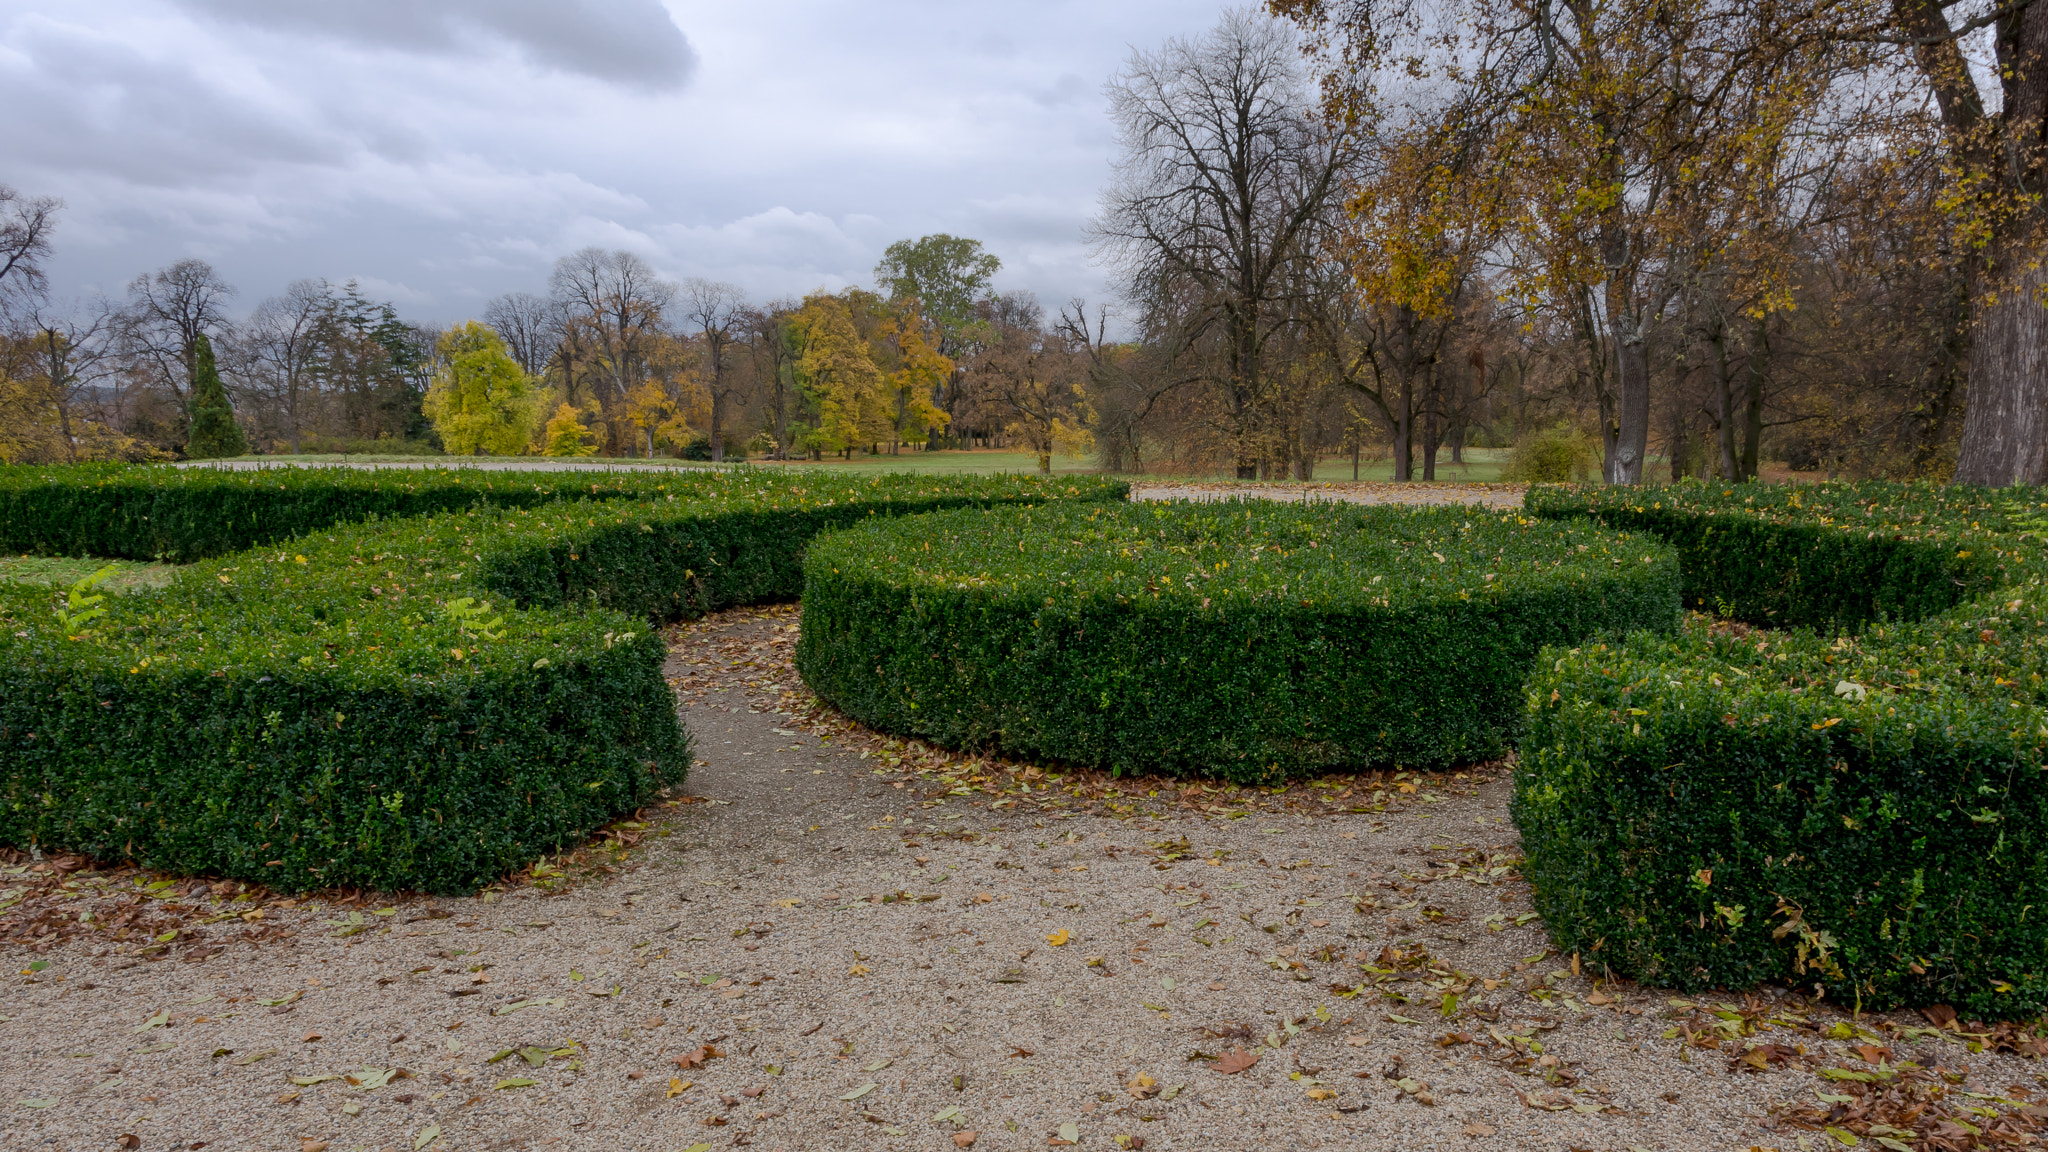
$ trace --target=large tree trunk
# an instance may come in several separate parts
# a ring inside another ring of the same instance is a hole
[[[2048,288],[2048,274],[2029,245],[2008,242],[1992,269],[2005,280],[1978,303],[1968,360],[1967,401],[1955,480],[1961,483],[2002,487],[2016,484],[2035,485],[2048,481],[2048,308],[2041,303]]]
[[[1763,423],[1763,403],[1769,357],[1768,322],[1767,318],[1756,320],[1751,336],[1743,387],[1741,414],[1740,480],[1756,479],[1760,470],[1760,442]]]
[[[1637,317],[1631,311],[1616,312],[1617,378],[1615,424],[1605,468],[1607,482],[1611,484],[1636,484],[1642,481],[1649,426],[1649,389],[1647,351]]]
[[[1413,413],[1413,391],[1412,378],[1404,376],[1400,384],[1399,399],[1393,431],[1394,480],[1398,482],[1412,481]]]
[[[1717,422],[1716,436],[1720,459],[1720,471],[1723,479],[1733,481],[1744,479],[1740,471],[1736,442],[1733,389],[1724,322],[1717,318],[1709,331],[1709,342],[1714,354],[1715,415]]]

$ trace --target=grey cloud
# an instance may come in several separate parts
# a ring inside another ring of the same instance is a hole
[[[335,140],[309,131],[277,111],[234,98],[206,79],[192,62],[153,60],[129,46],[68,27],[32,20],[13,28],[4,45],[16,54],[14,64],[0,62],[0,105],[11,110],[0,130],[0,142],[16,166],[95,172],[150,186],[182,186],[236,173],[249,174],[269,163],[338,163],[346,153]]]
[[[681,88],[697,69],[697,56],[690,43],[657,0],[279,0],[177,0],[190,10],[270,31],[318,33],[361,44],[429,54],[464,53],[480,35],[511,44],[537,66],[640,88],[668,91]]]

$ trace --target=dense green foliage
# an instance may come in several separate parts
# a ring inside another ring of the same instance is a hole
[[[957,746],[984,746],[1126,771],[1211,774],[1245,782],[1335,767],[1393,763],[1429,768],[1499,755],[1518,720],[1520,685],[1538,648],[1626,628],[1673,628],[1678,616],[1676,556],[1660,542],[1495,512],[1253,504],[1066,505],[953,513],[872,525],[820,539],[806,559],[799,669],[815,692],[869,725]]]
[[[1785,488],[1691,484],[1662,490],[1533,490],[1528,507],[1546,517],[1590,516],[1610,528],[1666,536],[1683,557],[1687,602],[1757,624],[1813,626],[1768,632],[1694,623],[1677,636],[1632,635],[1624,643],[1545,652],[1528,689],[1530,719],[1513,801],[1539,909],[1559,946],[1633,977],[1691,988],[1785,980],[1871,1007],[1944,1001],[1986,1016],[2030,1015],[2048,1005],[2048,711],[2041,545],[2019,535],[2008,499],[2039,500],[2039,494],[1879,484]]]
[[[1122,496],[1118,483],[1014,478],[780,477],[749,471],[646,475],[365,474],[336,470],[195,474],[162,468],[0,473],[9,548],[92,539],[108,553],[204,555],[164,590],[107,599],[102,618],[66,624],[47,589],[0,587],[0,840],[264,881],[284,889],[343,884],[464,891],[570,842],[683,777],[690,755],[648,623],[736,603],[796,596],[802,550],[812,534],[879,516],[999,502]],[[67,530],[66,510],[90,522]]]
[[[236,422],[219,373],[208,336],[201,334],[197,338],[194,350],[194,366],[189,409],[189,434],[186,454],[196,458],[221,458],[241,455],[247,448],[246,440]]]

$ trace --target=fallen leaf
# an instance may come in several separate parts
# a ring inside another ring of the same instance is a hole
[[[1319,1101],[1332,1099],[1336,1096],[1335,1092],[1325,1088],[1318,1087],[1310,1090],[1307,1095],[1310,1099]]]
[[[1591,1005],[1599,1006],[1614,1003],[1616,999],[1594,989],[1585,996],[1585,1002]]]
[[[499,1090],[531,1086],[537,1083],[534,1079],[522,1077],[514,1077],[498,1081],[493,1088]]]
[[[710,1059],[722,1057],[723,1053],[711,1045],[707,1044],[672,1058],[672,1062],[677,1064],[683,1070],[702,1065]]]
[[[1069,942],[1070,936],[1069,930],[1063,928],[1052,933],[1046,937],[1047,944],[1054,947],[1062,946]]]
[[[316,1075],[290,1078],[290,1082],[301,1087],[312,1086],[323,1082],[344,1079],[338,1074],[322,1074]]]
[[[1495,1135],[1497,1130],[1491,1126],[1479,1121],[1475,1121],[1464,1126],[1461,1130],[1464,1135],[1476,1137],[1486,1137]]]
[[[24,1099],[19,1102],[21,1106],[33,1109],[46,1109],[54,1106],[58,1101],[58,1097]]]
[[[968,1130],[955,1133],[952,1138],[957,1148],[969,1148],[978,1138],[978,1131]]]
[[[1160,1091],[1157,1081],[1148,1075],[1141,1073],[1130,1081],[1126,1086],[1128,1093],[1133,1097],[1140,1100],[1148,1099]]]
[[[683,1080],[679,1078],[671,1078],[665,1098],[671,1099],[685,1091],[693,1085],[693,1081]]]
[[[440,1136],[441,1130],[438,1125],[430,1125],[419,1133],[414,1139],[412,1145],[414,1152],[418,1152],[435,1139]]]
[[[1217,1059],[1214,1065],[1215,1070],[1222,1074],[1229,1075],[1240,1073],[1254,1066],[1259,1061],[1260,1057],[1241,1048],[1234,1048]]]
[[[141,1145],[139,1138],[132,1134],[123,1134],[116,1139],[117,1147],[128,1150],[139,1149]]]
[[[1210,991],[1220,991],[1225,990],[1225,985],[1220,982],[1213,982],[1207,986]]]
[[[857,1099],[872,1091],[877,1085],[873,1081],[837,1097],[843,1101],[849,1101]]]
[[[159,1027],[167,1025],[170,1020],[170,1014],[167,1008],[151,1017],[141,1025],[133,1029],[133,1033],[138,1034]]]
[[[1058,1131],[1059,1137],[1067,1143],[1072,1144],[1078,1143],[1080,1135],[1078,1125],[1068,1122],[1060,1125]]]
[[[310,1138],[302,1138],[301,1152],[325,1152],[329,1147],[329,1142]]]
[[[250,1054],[232,1062],[235,1066],[250,1066],[278,1053],[276,1049],[269,1049]]]

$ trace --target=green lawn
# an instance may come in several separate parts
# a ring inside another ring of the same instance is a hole
[[[22,582],[67,587],[105,567],[112,567],[115,571],[98,586],[106,591],[121,592],[162,587],[169,583],[179,566],[161,563],[86,558],[21,556],[17,557],[0,557],[0,579]]]

